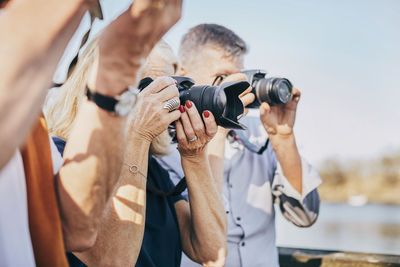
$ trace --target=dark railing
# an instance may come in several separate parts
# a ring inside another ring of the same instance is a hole
[[[287,248],[279,247],[279,259],[281,267],[332,267],[360,267],[395,266],[400,266],[400,255],[390,255],[378,254],[360,253],[336,251],[318,250],[291,248]]]

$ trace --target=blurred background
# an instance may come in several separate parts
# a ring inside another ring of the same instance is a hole
[[[201,23],[218,23],[233,30],[246,41],[250,49],[245,61],[245,68],[259,68],[267,70],[270,74],[288,78],[302,93],[295,128],[296,138],[302,154],[318,169],[323,180],[319,190],[323,201],[319,218],[316,224],[308,229],[299,229],[289,224],[277,213],[278,245],[283,246],[395,254],[400,254],[400,104],[400,84],[400,1],[396,0],[267,0],[254,0],[250,1],[236,0],[200,1],[186,0],[184,4],[183,17],[173,29],[165,36],[165,40],[177,51],[181,37],[191,27]],[[89,27],[89,20],[87,16],[67,49],[54,78],[56,82],[63,82],[68,65],[78,50],[80,39]],[[95,21],[92,37],[127,7],[131,1],[123,0],[103,0],[102,4],[105,17],[104,21]]]

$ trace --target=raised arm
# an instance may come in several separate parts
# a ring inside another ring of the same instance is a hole
[[[149,146],[153,138],[157,136],[167,129],[168,125],[180,117],[180,112],[177,110],[170,113],[163,106],[165,101],[178,97],[178,91],[172,78],[164,77],[156,80],[145,89],[139,96],[138,102],[131,113],[132,119],[129,124],[129,128],[124,163],[119,180],[111,201],[108,206],[100,226],[97,240],[93,248],[83,253],[76,254],[80,259],[90,266],[134,266],[140,251],[144,231],[146,203],[146,182]],[[130,169],[128,165],[137,166]],[[138,172],[134,173],[137,167]]]
[[[58,186],[66,245],[68,251],[79,251],[89,248],[95,243],[98,229],[104,210],[113,191],[119,179],[125,147],[125,119],[116,117],[100,109],[92,103],[85,101],[80,109],[64,153],[65,164],[61,170]],[[88,86],[93,90],[105,95],[115,96],[132,84],[136,84],[136,74],[153,47],[165,32],[177,21],[180,16],[181,1],[155,1],[136,0],[132,7],[125,12],[107,28],[100,38],[98,67],[94,69],[93,79],[88,82]]]
[[[86,9],[86,0],[70,0],[66,1],[54,0],[22,0],[20,1],[12,1],[0,15],[0,34],[1,38],[0,47],[0,124],[2,128],[0,132],[0,142],[2,149],[0,155],[0,169],[5,165],[18,147],[22,144],[39,113],[46,94],[51,85],[52,78],[57,64],[67,44],[78,25]]]
[[[182,114],[181,120],[176,123],[178,146],[181,156],[181,162],[187,181],[189,196],[189,203],[183,200],[176,202],[175,204],[181,235],[183,251],[194,261],[202,264],[205,266],[223,266],[225,262],[226,252],[226,231],[227,227],[226,216],[223,206],[221,194],[212,174],[206,150],[206,145],[216,133],[217,127],[213,115],[208,111],[203,112],[202,119],[193,103],[189,101],[185,103],[185,108],[181,107]]]
[[[272,191],[284,217],[296,225],[302,227],[309,227],[317,220],[320,202],[317,187],[321,182],[319,175],[299,154],[293,131],[295,120],[297,105],[300,99],[300,91],[293,88],[293,97],[292,101],[285,105],[275,106],[271,107],[267,103],[263,103],[260,108],[260,117],[263,125],[267,132],[277,159],[279,164],[274,176],[274,180],[272,186]]]
[[[293,99],[287,105],[270,106],[265,101],[260,107],[260,118],[263,125],[268,134],[270,140],[278,161],[282,169],[283,174],[296,191],[301,195],[303,190],[302,185],[302,169],[301,158],[298,151],[293,130],[296,114],[297,105],[300,99],[300,91],[294,88],[293,91]]]

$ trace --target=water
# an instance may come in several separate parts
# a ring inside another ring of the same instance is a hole
[[[286,221],[277,209],[276,223],[277,229],[277,246],[335,250],[400,255],[400,206],[396,206],[369,204],[360,207],[356,207],[344,204],[335,204],[321,203],[320,213],[317,222],[310,228],[299,228]]]

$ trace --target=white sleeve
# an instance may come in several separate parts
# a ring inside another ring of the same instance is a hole
[[[282,169],[278,161],[277,168],[275,172],[272,187],[273,189],[279,187],[281,193],[286,195],[299,201],[302,202],[305,197],[311,192],[319,186],[322,182],[320,177],[316,170],[303,158],[301,158],[302,172],[302,195],[296,190],[293,187],[287,179],[283,174]]]
[[[313,167],[302,158],[302,194],[295,190],[284,175],[283,175],[281,167],[278,162],[272,186],[272,192],[275,198],[275,202],[278,204],[283,216],[289,221],[300,227],[310,227],[317,219],[319,212],[320,201],[317,188],[321,183],[321,178]]]

